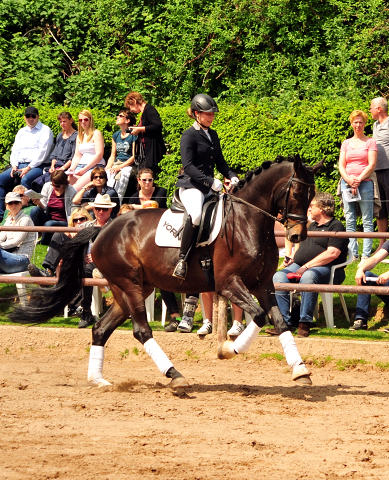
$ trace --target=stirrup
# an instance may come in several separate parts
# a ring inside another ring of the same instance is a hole
[[[174,277],[179,278],[185,280],[187,273],[188,265],[187,267],[187,262],[181,259],[177,264],[172,275]]]

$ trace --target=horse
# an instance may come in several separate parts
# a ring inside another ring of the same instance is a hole
[[[133,335],[141,343],[162,374],[171,380],[170,385],[172,389],[190,386],[184,376],[178,372],[153,337],[146,315],[145,300],[155,287],[174,292],[206,292],[212,290],[204,275],[200,265],[200,248],[193,249],[188,260],[188,274],[185,281],[172,276],[179,252],[177,248],[161,248],[155,244],[155,232],[164,209],[145,209],[132,211],[119,217],[103,228],[87,227],[66,244],[57,285],[51,288],[35,288],[27,307],[15,309],[10,317],[12,321],[20,323],[42,323],[59,314],[81,289],[83,280],[83,261],[89,242],[94,241],[91,252],[95,264],[108,282],[113,294],[113,305],[93,327],[88,374],[88,382],[101,388],[112,384],[103,378],[104,348],[109,336],[131,316],[133,324]],[[235,341],[226,341],[218,348],[219,359],[230,358],[247,350],[265,323],[267,315],[278,333],[288,365],[292,368],[292,380],[311,385],[311,373],[300,357],[294,339],[278,309],[272,278],[278,266],[278,251],[274,234],[274,224],[278,215],[286,228],[286,237],[295,244],[307,238],[307,211],[315,192],[314,175],[321,166],[321,161],[313,167],[307,167],[297,155],[291,158],[279,157],[273,162],[268,161],[245,175],[232,195],[225,196],[223,230],[209,247],[214,269],[215,291],[240,307],[253,317],[253,321]]]

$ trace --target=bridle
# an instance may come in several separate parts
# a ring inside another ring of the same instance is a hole
[[[294,177],[295,172],[293,172],[287,183],[281,188],[274,200],[276,202],[279,200],[283,192],[285,191],[285,205],[282,212],[282,216],[280,219],[274,216],[268,212],[240,198],[236,197],[232,195],[227,192],[226,193],[232,201],[243,203],[249,206],[263,214],[271,218],[275,221],[280,223],[288,230],[294,227],[295,225],[307,223],[308,218],[306,214],[302,215],[290,213],[288,210],[288,201],[291,187],[293,182],[296,182],[310,187],[314,187],[316,183],[311,183],[305,182],[299,179]],[[289,220],[295,221],[296,222],[289,226]],[[227,216],[225,215],[225,221]]]

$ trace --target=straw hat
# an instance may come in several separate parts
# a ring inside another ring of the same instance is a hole
[[[94,202],[89,202],[87,203],[93,207],[110,208],[112,208],[116,206],[116,202],[111,202],[111,198],[108,194],[100,195],[102,194],[97,194],[95,199]]]

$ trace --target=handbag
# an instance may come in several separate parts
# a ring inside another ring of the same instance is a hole
[[[141,139],[139,139],[137,152],[135,158],[135,163],[138,167],[139,166],[143,165],[146,161],[146,160],[143,143]]]

